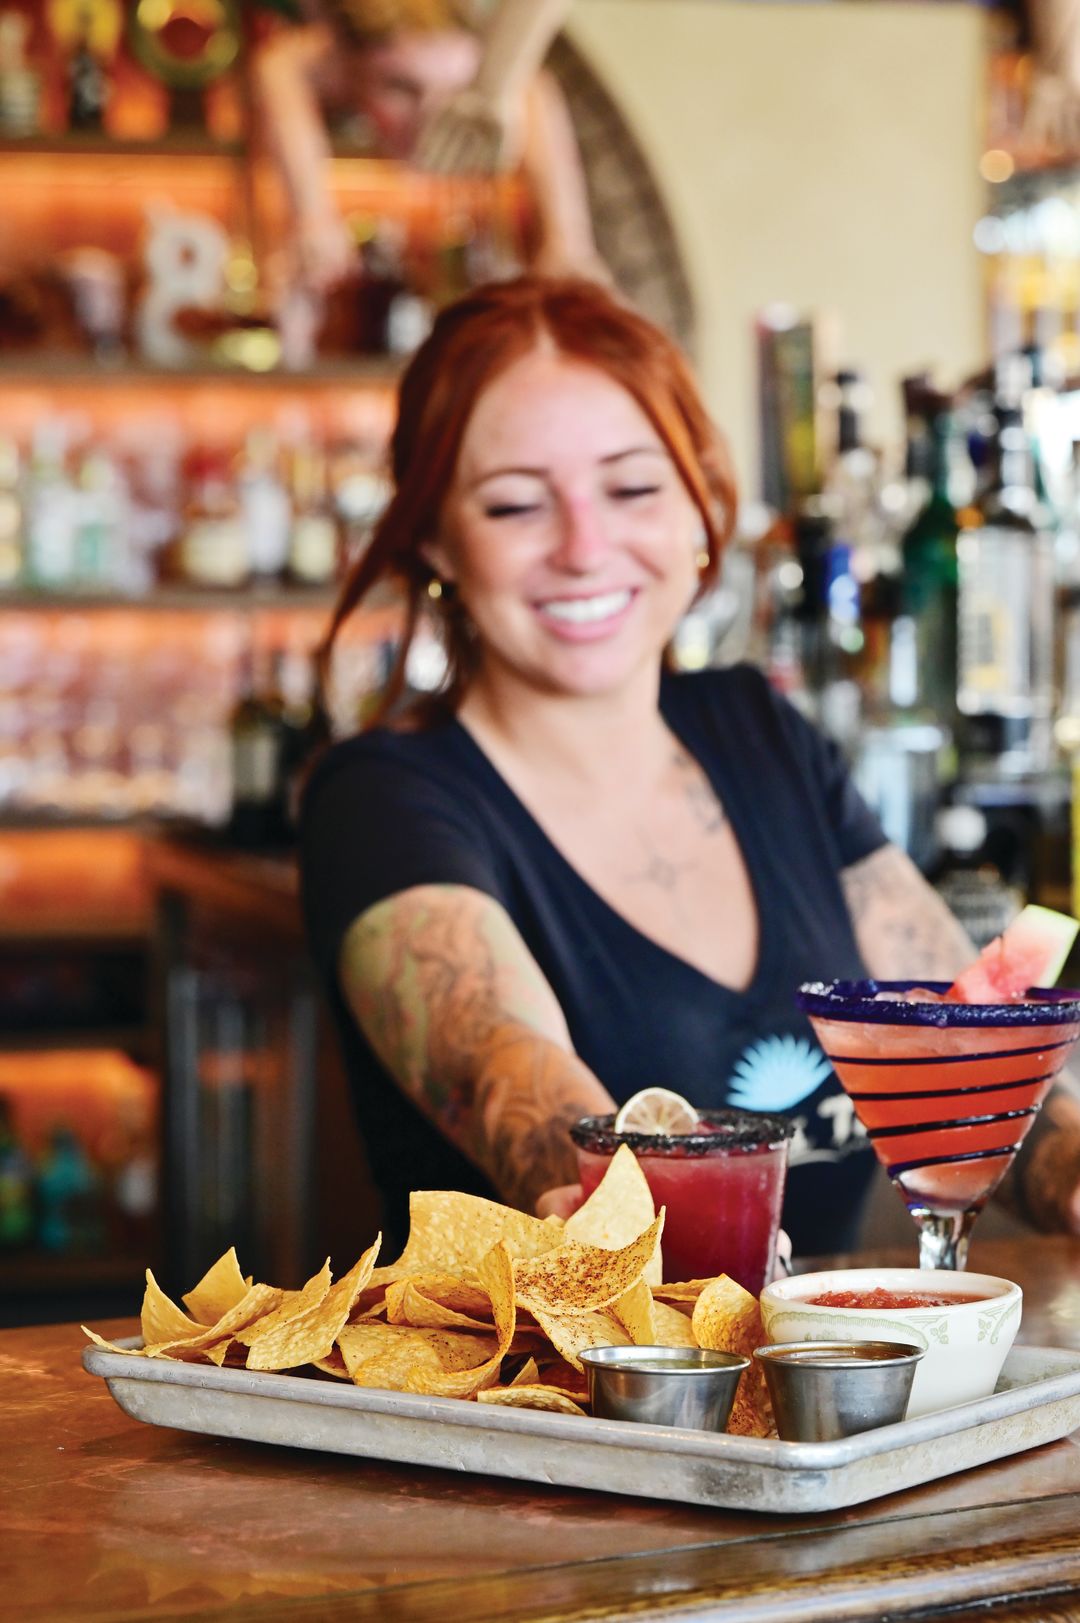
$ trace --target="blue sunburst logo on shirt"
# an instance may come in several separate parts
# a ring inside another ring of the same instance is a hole
[[[749,1047],[735,1065],[729,1087],[730,1104],[757,1111],[785,1111],[800,1103],[816,1090],[831,1075],[831,1066],[821,1051],[805,1038],[783,1035],[764,1038]]]

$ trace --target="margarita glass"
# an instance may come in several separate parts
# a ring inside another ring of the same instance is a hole
[[[725,1273],[757,1296],[773,1272],[792,1124],[781,1117],[727,1111],[702,1112],[694,1132],[669,1134],[614,1130],[614,1116],[585,1117],[569,1129],[578,1152],[579,1172],[585,1198],[596,1188],[617,1148],[626,1143],[634,1153],[651,1190],[657,1210],[666,1206],[662,1251],[665,1282],[707,1279]]]
[[[1032,988],[1021,1001],[1005,1004],[944,1002],[945,982],[867,981],[804,984],[796,996],[885,1169],[904,1200],[918,1230],[920,1268],[964,1268],[972,1224],[1011,1164],[1056,1075],[1063,1068],[1080,1034],[1080,992]]]

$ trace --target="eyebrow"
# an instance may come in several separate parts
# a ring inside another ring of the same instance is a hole
[[[490,480],[501,476],[516,475],[545,479],[549,470],[541,466],[509,465],[488,470],[480,474],[466,484],[465,489],[471,491]],[[600,466],[608,466],[628,458],[645,454],[658,456],[670,461],[669,453],[662,444],[648,444],[634,446],[612,453],[598,459]]]

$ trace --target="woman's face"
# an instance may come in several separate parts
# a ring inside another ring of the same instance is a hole
[[[355,91],[356,104],[371,122],[381,155],[406,160],[413,152],[425,121],[474,80],[479,61],[480,47],[477,39],[463,30],[451,29],[435,31],[398,31],[383,43],[367,46],[356,54]]]
[[[426,553],[440,577],[452,582],[481,642],[480,682],[513,677],[540,691],[598,696],[621,690],[641,676],[654,680],[663,649],[696,590],[702,521],[660,437],[633,397],[603,371],[541,348],[518,360],[481,395],[469,420],[437,542]]]

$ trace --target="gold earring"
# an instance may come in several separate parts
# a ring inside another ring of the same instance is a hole
[[[711,562],[711,557],[707,548],[703,548],[696,553],[695,562],[699,572],[704,573],[708,568]]]
[[[427,594],[431,600],[437,600],[441,598],[443,594],[443,585],[441,581],[437,576],[433,576],[429,581],[427,587]]]

